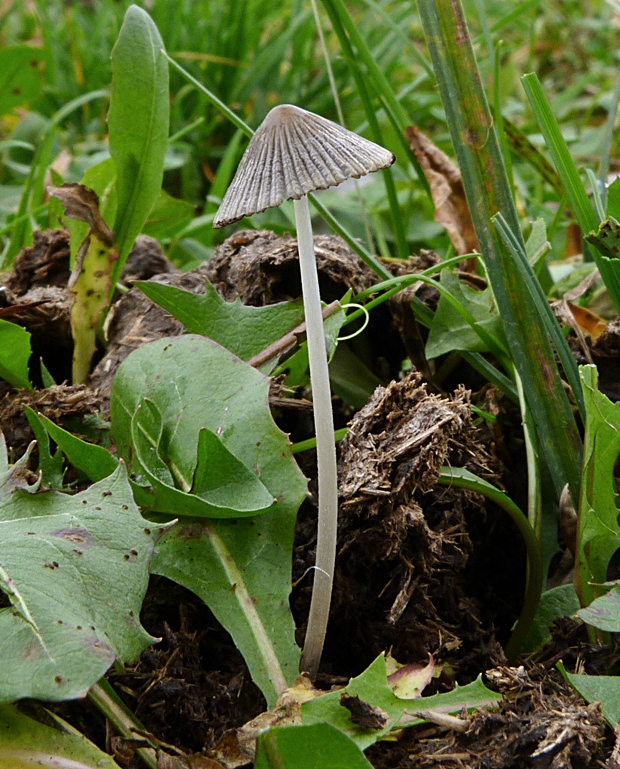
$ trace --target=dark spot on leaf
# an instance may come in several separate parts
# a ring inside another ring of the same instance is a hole
[[[238,524],[238,520],[237,519],[233,519],[230,521],[231,525],[236,526]]]
[[[21,93],[21,89],[17,88],[13,88],[12,90],[12,94],[16,96],[20,95]]]
[[[63,625],[63,621],[62,620],[58,620],[56,621],[58,625]]]
[[[158,527],[158,530],[160,534],[163,534],[165,531],[165,527]]]
[[[54,561],[52,563],[54,567],[55,568],[59,568],[59,566],[58,562]]]
[[[107,497],[112,496],[112,492],[107,491],[102,493],[102,497]]]
[[[130,554],[135,555],[133,556],[138,556],[138,552],[134,549],[132,549],[131,551],[130,549]]]
[[[97,511],[101,511],[101,508],[99,507],[95,507],[94,510]]]
[[[51,563],[46,561],[45,563],[44,561],[44,568],[48,568],[53,570],[54,567],[53,566]]]
[[[151,530],[147,528],[144,529],[145,534],[150,535],[151,535]]]
[[[83,630],[82,629],[82,626],[78,625],[77,627],[76,625],[76,629],[79,631]]]
[[[129,561],[130,556],[128,554],[124,554],[124,559],[127,561]]]
[[[57,684],[59,684],[62,682],[62,678],[60,675],[56,675],[54,679]]]
[[[123,510],[127,510],[129,509],[127,505],[123,504],[122,507]]]
[[[93,632],[95,631],[95,627],[91,625],[89,626],[90,628]]]
[[[85,547],[89,547],[93,545],[93,540],[89,532],[84,529],[64,528],[65,529],[60,529],[50,532],[50,536],[58,537],[77,545],[81,545]]]
[[[77,555],[81,556],[83,554],[82,551],[75,549],[72,551]]]
[[[28,535],[35,535],[35,532],[27,532]]]
[[[88,502],[85,498],[83,501],[82,499],[82,504],[84,505],[88,504]]]
[[[129,616],[133,618],[134,617],[134,613],[133,610],[130,610],[129,612]]]
[[[34,59],[30,61],[30,66],[34,68],[38,68],[39,64],[39,61],[35,59]]]

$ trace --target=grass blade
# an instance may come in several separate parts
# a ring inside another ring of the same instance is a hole
[[[578,497],[580,470],[581,442],[572,411],[557,368],[548,335],[520,269],[506,249],[490,220],[498,211],[503,214],[511,231],[522,241],[517,215],[489,108],[483,89],[461,4],[458,0],[418,0],[418,6],[436,74],[447,119],[458,158],[477,236],[481,246],[484,262],[503,321],[511,355],[522,382],[529,406],[538,429],[541,448],[549,466],[556,494],[560,494],[567,481],[574,499]]]
[[[356,60],[349,39],[346,34],[339,16],[334,12],[327,1],[326,6],[330,15],[330,19],[343,49],[358,91],[370,127],[373,140],[380,145],[384,144],[378,120],[362,73],[356,64]],[[398,256],[402,259],[407,259],[409,255],[409,250],[393,177],[393,173],[391,167],[382,171],[383,178],[389,203],[390,212],[396,240]]]
[[[492,219],[506,246],[517,261],[531,293],[533,300],[551,338],[558,354],[565,374],[572,389],[582,417],[585,417],[585,408],[577,364],[559,324],[550,306],[539,282],[527,257],[525,250],[521,248],[521,240],[511,232],[503,215],[499,214]]]
[[[570,154],[568,147],[543,91],[537,76],[531,72],[522,78],[523,85],[552,158],[569,198],[569,202],[572,210],[584,235],[597,228],[599,223],[576,166]]]

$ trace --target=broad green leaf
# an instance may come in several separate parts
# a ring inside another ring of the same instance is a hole
[[[426,348],[426,355],[429,360],[454,350],[462,350],[472,352],[487,352],[488,348],[475,331],[463,318],[443,295],[439,301],[429,332]],[[469,312],[476,320],[478,324],[503,343],[504,338],[502,322],[495,308],[491,288],[480,291],[469,287],[448,269],[441,272],[441,283]]]
[[[579,601],[572,583],[553,588],[542,593],[536,614],[529,632],[526,638],[522,650],[525,654],[540,650],[551,638],[551,628],[554,621],[561,618],[573,616],[579,607]]]
[[[620,725],[620,676],[593,676],[568,673],[560,663],[558,667],[567,680],[588,703],[600,702],[605,717],[610,726],[614,728]]]
[[[16,705],[6,704],[0,706],[0,769],[32,769],[33,766],[52,767],[71,769],[119,769],[113,758],[99,749],[79,732],[56,715],[47,710],[33,711],[33,716],[21,712]]]
[[[163,528],[147,524],[134,503],[124,467],[120,466],[112,476],[73,496],[54,491],[31,493],[18,488],[2,499],[0,509],[0,588],[12,603],[11,607],[0,610],[0,657],[3,661],[0,679],[0,702],[27,697],[57,701],[84,696],[88,690],[105,672],[117,657],[125,662],[133,662],[153,640],[140,625],[139,614],[148,581],[148,569],[155,543]]]
[[[577,611],[577,616],[590,625],[604,631],[616,633],[620,632],[620,587],[616,587],[611,589],[608,593],[596,599],[587,607]]]
[[[118,460],[106,449],[100,446],[86,442],[55,424],[45,416],[39,414],[39,419],[51,437],[62,451],[70,463],[85,474],[90,480],[96,482],[102,480],[112,474],[118,467]]]
[[[106,224],[112,229],[116,217],[117,207],[116,179],[117,173],[116,164],[113,158],[108,158],[89,168],[84,174],[80,183],[95,192],[99,201],[99,210]],[[65,224],[70,234],[70,257],[71,266],[74,265],[78,249],[87,235],[89,227],[87,223],[74,218],[67,218]]]
[[[243,360],[248,360],[303,322],[304,314],[301,300],[260,307],[246,306],[237,299],[232,302],[225,301],[207,279],[205,285],[206,295],[196,295],[173,286],[147,281],[135,283],[147,296],[170,313],[184,324],[188,332],[206,336],[229,350]]]
[[[180,232],[193,220],[195,212],[194,206],[183,200],[177,199],[171,196],[162,189],[154,204],[142,229],[143,233],[161,241],[175,236]]]
[[[43,72],[46,58],[44,50],[25,45],[17,45],[0,50],[0,115],[4,115],[15,107],[37,98],[41,91],[43,83]]]
[[[575,568],[575,584],[582,606],[588,606],[602,591],[595,586],[606,582],[609,561],[620,545],[619,513],[614,478],[614,466],[620,452],[620,403],[613,403],[597,389],[598,373],[595,366],[581,366],[580,372],[586,409],[586,420],[582,480],[579,507],[579,522]]]
[[[530,262],[535,262],[540,252],[547,252],[550,247],[547,237],[546,230],[546,225],[544,219],[538,217],[532,224],[532,228],[529,236],[525,244],[526,253]]]
[[[28,372],[28,364],[31,353],[30,340],[30,333],[20,326],[0,318],[0,376],[16,388],[29,388],[30,384]]]
[[[228,520],[202,519],[178,523],[160,541],[151,569],[184,585],[200,596],[231,635],[247,661],[252,675],[271,707],[283,689],[296,679],[300,653],[294,642],[294,627],[287,602],[291,587],[291,559],[296,512],[307,491],[305,482],[294,460],[287,437],[275,426],[268,407],[269,379],[211,340],[193,334],[171,339],[164,339],[134,351],[119,367],[111,397],[112,429],[120,456],[131,462],[131,419],[145,397],[157,406],[163,420],[162,451],[183,477],[193,478],[200,430],[206,429],[218,436],[226,448],[257,475],[276,502],[272,511],[258,517]]]
[[[345,403],[355,409],[360,409],[366,404],[377,387],[383,384],[379,378],[368,368],[364,364],[346,344],[338,344],[329,366],[329,376],[333,393],[341,397]]]
[[[163,50],[163,42],[155,25],[147,12],[132,4],[128,9],[112,54],[113,76],[110,107],[108,116],[110,151],[117,165],[117,185],[118,207],[114,230],[119,257],[115,272],[116,277],[120,274],[137,236],[141,231],[160,193],[169,129],[169,87],[168,66]]]
[[[305,724],[328,723],[346,734],[363,750],[383,738],[393,729],[423,723],[424,719],[414,716],[418,711],[438,710],[443,713],[452,713],[460,711],[463,707],[470,709],[493,704],[501,700],[501,696],[485,687],[480,676],[472,683],[461,687],[457,686],[453,691],[443,694],[420,698],[414,701],[399,699],[393,692],[388,682],[385,658],[382,653],[359,677],[351,679],[345,690],[337,690],[321,696],[302,705],[302,719]],[[352,696],[357,696],[365,702],[384,711],[387,717],[384,727],[378,729],[364,728],[352,722],[350,711],[339,703],[343,691]]]
[[[329,724],[319,723],[312,725],[302,725],[271,728],[258,736],[256,760],[254,765],[255,769],[373,769],[371,765],[362,752],[350,738]]]
[[[606,213],[608,217],[613,218],[620,221],[620,178],[616,178],[608,188],[607,191],[607,204]]]
[[[216,434],[204,427],[198,434],[197,453],[193,477],[184,478],[176,469],[176,480],[189,491],[175,488],[175,478],[162,455],[162,441],[164,426],[160,412],[152,401],[144,399],[133,416],[131,428],[132,441],[137,460],[153,489],[153,510],[170,514],[216,518],[239,518],[266,512],[275,501],[255,474],[230,452]]]

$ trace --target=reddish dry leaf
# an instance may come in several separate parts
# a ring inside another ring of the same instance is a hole
[[[424,134],[415,126],[410,126],[404,131],[410,146],[422,168],[429,184],[433,201],[435,205],[435,220],[445,228],[454,248],[455,254],[460,255],[480,250],[466,198],[460,171],[456,164],[444,153]]]
[[[588,309],[568,302],[568,306],[575,320],[583,332],[590,337],[594,344],[606,329],[608,324],[605,320]]]
[[[435,665],[433,656],[429,654],[429,661],[426,666],[415,664],[401,665],[390,657],[389,658],[394,664],[392,666],[394,672],[388,675],[388,682],[393,692],[398,698],[407,700],[419,698],[423,690],[432,680],[435,670]]]

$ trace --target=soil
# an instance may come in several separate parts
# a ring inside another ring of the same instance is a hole
[[[434,290],[420,284],[373,313],[364,346],[349,345],[382,385],[359,412],[334,397],[336,426],[351,425],[339,448],[340,525],[333,605],[318,686],[328,688],[362,672],[380,652],[390,650],[399,663],[426,663],[430,653],[441,671],[426,691],[434,694],[470,682],[484,671],[487,686],[505,695],[498,709],[460,717],[465,731],[434,723],[406,730],[398,741],[377,744],[365,753],[376,769],[441,767],[587,769],[606,766],[615,742],[597,706],[587,706],[566,684],[554,666],[560,658],[569,670],[585,666],[587,672],[608,673],[620,654],[589,645],[583,628],[567,620],[556,625],[552,642],[534,659],[523,659],[518,667],[507,667],[502,649],[522,606],[526,556],[518,533],[502,511],[475,493],[437,485],[439,469],[446,465],[465,467],[509,492],[518,504],[524,503],[524,455],[518,410],[464,364],[439,378],[421,356],[425,335],[409,311],[412,293],[431,307],[438,301]],[[241,231],[232,236],[197,270],[182,274],[166,260],[156,242],[141,236],[122,276],[128,291],[116,297],[105,325],[107,344],[99,353],[89,386],[69,386],[72,349],[69,315],[69,238],[65,229],[35,234],[34,245],[19,255],[13,272],[0,280],[0,308],[32,334],[32,378],[41,386],[40,357],[58,385],[21,393],[0,382],[0,424],[14,459],[22,455],[34,437],[23,411],[24,404],[83,436],[105,431],[111,382],[119,365],[134,349],[159,338],[183,334],[184,326],[130,284],[149,278],[202,294],[207,277],[224,298],[257,306],[299,297],[296,240],[264,231]],[[162,640],[123,672],[109,672],[109,682],[161,745],[160,767],[221,767],[236,729],[262,713],[266,707],[230,637],[196,595],[163,578],[152,577],[140,618],[147,631]],[[291,606],[302,642],[310,597],[309,567],[314,563],[316,530],[315,455],[311,450],[297,456],[312,493],[299,512],[294,554]],[[328,303],[350,289],[355,294],[375,282],[372,273],[339,238],[319,235],[315,240],[323,299]],[[53,708],[115,757],[121,766],[140,767],[134,744],[122,740],[88,702],[70,702]],[[620,351],[618,328],[613,323],[589,350],[599,366],[603,388],[615,400]],[[312,434],[311,413],[305,400],[272,397],[276,422],[297,442]],[[416,272],[437,263],[434,253],[425,251],[394,272]],[[494,424],[474,419],[471,402],[492,413]],[[414,369],[401,379],[402,362],[409,356]]]

